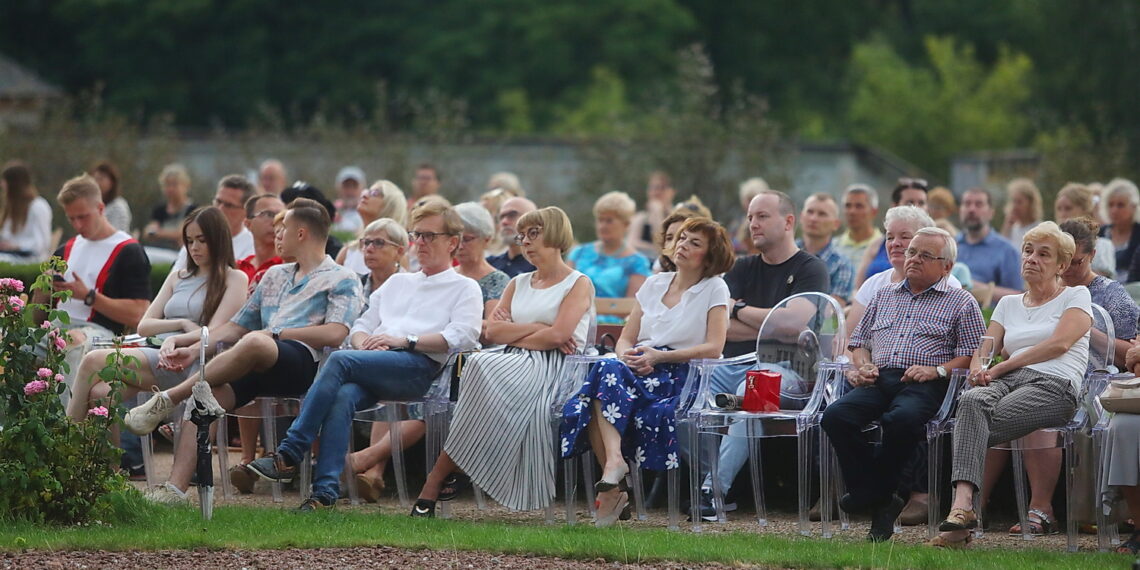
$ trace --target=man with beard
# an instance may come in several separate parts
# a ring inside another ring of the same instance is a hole
[[[990,282],[995,283],[994,302],[1003,295],[1022,293],[1023,283],[1020,273],[1019,244],[1012,244],[990,226],[994,213],[991,194],[986,190],[981,188],[973,188],[966,191],[962,197],[960,208],[960,219],[964,230],[957,236],[958,260],[968,266],[975,282],[984,283]]]
[[[523,215],[537,209],[533,202],[523,197],[513,197],[504,202],[500,208],[498,216],[499,231],[504,243],[508,245],[507,251],[501,254],[487,257],[488,263],[497,269],[502,271],[512,278],[519,274],[534,271],[535,267],[522,255],[522,247],[515,241],[517,220]]]

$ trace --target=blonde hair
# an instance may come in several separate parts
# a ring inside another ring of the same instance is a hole
[[[66,181],[63,185],[57,196],[57,200],[60,205],[66,206],[80,199],[85,199],[93,203],[102,203],[102,194],[97,182],[90,174],[83,174]]]
[[[362,235],[366,235],[374,233],[384,233],[391,241],[395,242],[401,247],[407,247],[409,243],[408,233],[400,222],[389,218],[379,218],[368,224],[362,231]],[[358,247],[359,241],[355,242]]]
[[[928,192],[927,199],[928,208],[932,204],[936,204],[952,214],[957,210],[958,206],[955,197],[947,188],[939,186],[933,189]]]
[[[763,178],[759,177],[754,177],[746,180],[739,186],[739,199],[743,202],[749,203],[754,198],[761,193],[770,190],[769,186]]]
[[[1044,217],[1043,208],[1043,201],[1039,190],[1033,182],[1027,178],[1015,178],[1008,183],[1007,188],[1007,192],[1009,199],[1005,208],[1005,214],[1007,217],[1012,215],[1013,203],[1013,197],[1019,195],[1026,197],[1030,204],[1031,213],[1032,219],[1024,221],[1027,223],[1032,223],[1042,219]]]
[[[453,236],[460,236],[464,228],[463,222],[459,215],[446,199],[441,198],[437,200],[420,200],[411,213],[411,222],[412,226],[431,216],[440,216],[444,222],[444,233]]]
[[[1058,260],[1062,266],[1067,266],[1075,253],[1076,249],[1075,241],[1071,235],[1061,230],[1059,226],[1053,221],[1046,221],[1039,224],[1027,232],[1023,238],[1021,246],[1028,242],[1043,240],[1051,240],[1058,246]]]
[[[543,241],[547,246],[556,247],[565,255],[573,245],[574,239],[570,220],[562,209],[551,206],[532,211],[522,215],[516,223],[517,232],[522,233],[535,226],[542,228]]]
[[[636,203],[627,193],[618,191],[611,191],[598,198],[593,207],[593,213],[596,218],[604,213],[613,214],[627,224],[629,223],[636,210]]]
[[[1094,191],[1086,185],[1070,182],[1063,187],[1057,195],[1057,199],[1065,198],[1075,206],[1081,209],[1083,213],[1080,215],[1093,215],[1095,211]]]
[[[186,186],[190,186],[191,181],[187,168],[181,164],[175,162],[164,167],[159,176],[158,181],[161,186],[167,179],[172,177],[181,183]]]
[[[384,218],[392,219],[401,224],[407,224],[407,210],[406,205],[407,199],[401,189],[395,184],[388,180],[380,180],[373,183],[369,189],[380,189],[383,202],[383,206],[378,213],[378,220]]]

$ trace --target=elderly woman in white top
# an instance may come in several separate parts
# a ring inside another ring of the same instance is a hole
[[[393,220],[403,226],[407,220],[406,198],[400,188],[388,180],[380,180],[373,183],[370,188],[361,192],[356,210],[365,233],[374,221],[386,218]],[[355,240],[343,247],[336,257],[336,262],[360,274],[370,273],[364,259],[364,249],[360,240]]]
[[[596,488],[599,494],[596,526],[613,525],[628,501],[628,494],[618,487],[628,470],[625,457],[633,457],[647,469],[658,470],[678,468],[679,460],[674,416],[691,358],[717,358],[723,349],[728,327],[729,289],[720,275],[733,266],[732,244],[722,226],[706,218],[693,218],[684,222],[674,247],[673,260],[678,270],[651,276],[635,295],[639,303],[634,307],[615,347],[620,358],[604,359],[593,365],[577,395],[564,405],[561,432],[564,457],[583,452],[592,447],[604,473]]]
[[[585,275],[568,267],[562,257],[574,242],[570,222],[564,212],[555,206],[523,214],[517,224],[519,242],[536,271],[517,275],[507,287],[500,304],[487,325],[487,337],[491,343],[507,345],[503,352],[474,354],[463,368],[454,420],[444,450],[427,479],[411,516],[433,516],[436,500],[450,500],[472,480],[496,500],[514,510],[531,510],[549,506],[555,492],[555,454],[550,445],[550,410],[558,390],[564,357],[585,345],[593,306],[593,285]]]
[[[297,417],[275,454],[255,460],[247,467],[265,480],[290,480],[319,432],[321,443],[313,480],[312,494],[301,506],[301,510],[313,510],[333,505],[339,495],[338,481],[349,445],[353,413],[380,400],[413,400],[424,396],[450,351],[474,349],[480,331],[482,306],[478,285],[453,271],[450,260],[459,243],[463,223],[451,207],[433,204],[414,210],[412,236],[422,271],[393,275],[369,297],[369,308],[354,324],[350,332],[352,350],[335,351],[322,366]]]
[[[1028,289],[1027,293],[1002,297],[991,318],[987,335],[994,338],[994,353],[1004,356],[1003,361],[987,369],[976,353],[967,379],[975,387],[963,393],[960,398],[953,438],[954,445],[952,479],[955,486],[954,500],[949,514],[939,527],[943,532],[929,543],[939,547],[960,547],[968,543],[977,518],[973,505],[974,493],[983,486],[983,470],[988,450],[991,446],[1023,437],[1041,428],[1061,425],[1070,418],[1076,407],[1077,390],[1085,374],[1088,357],[1089,333],[1092,322],[1090,293],[1085,286],[1066,287],[1061,279],[1076,250],[1074,239],[1052,222],[1044,222],[1025,234],[1021,248],[1022,257],[1021,272]],[[1030,504],[1039,517],[1050,506]]]

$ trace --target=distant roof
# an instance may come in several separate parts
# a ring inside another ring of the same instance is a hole
[[[0,97],[60,97],[62,93],[60,89],[46,82],[29,69],[23,67],[9,58],[0,53]]]

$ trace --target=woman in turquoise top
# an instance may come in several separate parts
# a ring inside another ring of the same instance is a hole
[[[598,298],[634,297],[651,272],[650,261],[628,244],[626,238],[629,225],[636,208],[633,200],[625,192],[609,192],[600,197],[594,205],[595,227],[598,241],[580,245],[571,250],[567,258],[568,265],[591,278]],[[599,323],[619,323],[620,319],[599,317]]]

